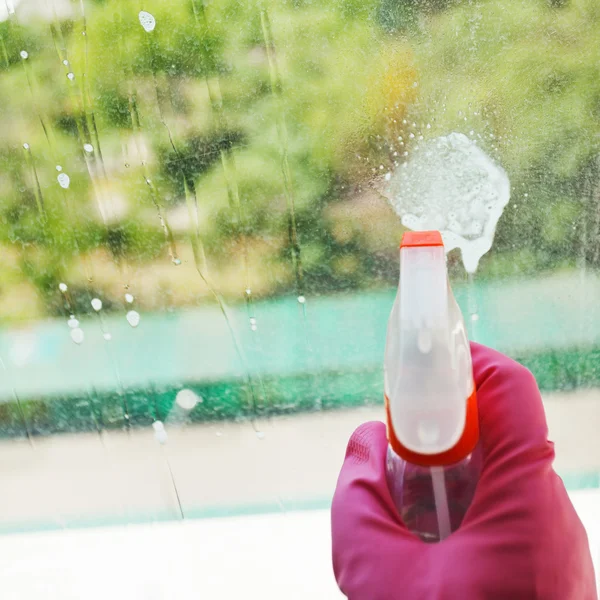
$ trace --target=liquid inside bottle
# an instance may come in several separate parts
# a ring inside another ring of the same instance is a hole
[[[400,457],[388,446],[386,471],[388,486],[396,507],[406,527],[425,542],[440,542],[460,526],[472,501],[481,469],[481,453],[478,446],[469,456],[457,463],[443,467],[428,467],[411,464]]]

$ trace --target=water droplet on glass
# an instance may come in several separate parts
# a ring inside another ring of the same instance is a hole
[[[132,294],[128,293],[125,294],[125,299],[127,303],[133,303],[134,298]]]
[[[160,421],[155,421],[152,425],[154,432],[155,440],[161,444],[165,444],[168,440],[168,436],[163,423]]]
[[[173,258],[172,263],[177,266],[181,265],[182,260],[176,257],[177,258]]]
[[[83,145],[83,147],[86,152],[91,153],[93,152],[93,147],[91,144],[87,143]]]
[[[221,437],[223,435],[222,431],[218,431],[216,433],[215,431],[215,435],[218,437]]]
[[[101,310],[102,308],[102,301],[98,298],[93,298],[91,301],[92,308],[97,312]]]
[[[71,334],[71,339],[77,344],[81,344],[84,340],[84,333],[82,329],[78,327],[77,328],[71,329],[70,336]]]
[[[75,76],[73,72],[69,72],[68,74],[67,72],[67,78],[72,81],[75,79]]]
[[[478,313],[473,313],[471,316],[471,320],[473,321],[477,321],[479,320],[479,316]]]
[[[302,295],[298,296],[297,300],[300,304],[304,304],[306,302],[306,298]]]
[[[156,21],[154,16],[151,13],[141,10],[138,15],[140,23],[146,32],[150,32],[154,30],[156,26]]]
[[[22,59],[26,60],[28,57],[29,56],[27,51],[23,50],[19,52]]]
[[[79,327],[79,320],[77,320],[72,314],[67,323],[69,328],[71,329],[75,329]]]
[[[252,292],[250,288],[247,288],[245,291],[246,295],[249,296],[250,296]]]
[[[177,394],[175,400],[178,406],[183,409],[189,411],[193,409],[198,403],[202,403],[203,399],[200,397],[193,391],[189,389],[181,389]]]
[[[257,431],[256,434],[257,438],[260,440],[264,439],[265,437],[265,433],[262,431]]]
[[[69,188],[70,182],[70,177],[65,173],[60,173],[57,177],[58,182],[60,186],[64,189],[65,189]]]
[[[65,58],[62,62],[65,66],[69,65],[69,61],[66,59]]]
[[[111,333],[107,332],[106,331],[103,335],[104,340],[109,341],[113,338],[112,337]]]
[[[140,321],[140,316],[138,312],[134,310],[132,310],[127,313],[126,318],[129,324],[134,328],[138,326]]]
[[[24,143],[23,146],[23,147],[25,150],[29,150],[30,148],[29,144],[28,143]]]
[[[386,181],[389,181],[391,178],[391,173],[389,172],[387,173],[386,173],[384,178],[385,178]],[[396,154],[398,153],[393,153]]]
[[[57,170],[55,171],[61,172],[62,170],[62,166],[60,165],[56,165],[55,169]]]
[[[66,284],[61,282],[58,287],[59,287],[59,290],[64,293],[67,291],[68,287]]]

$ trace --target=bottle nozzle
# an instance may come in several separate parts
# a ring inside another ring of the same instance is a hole
[[[389,441],[396,453],[413,463],[428,465],[443,465],[459,461],[472,451],[478,439],[478,418],[470,350],[462,317],[448,284],[445,254],[441,234],[436,232],[405,232],[400,249],[400,281],[398,295],[389,321],[385,363],[385,389]]]

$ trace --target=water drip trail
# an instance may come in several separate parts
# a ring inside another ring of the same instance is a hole
[[[30,169],[34,179],[35,184],[34,191],[37,206],[44,229],[45,229],[45,224],[46,216],[44,208],[44,204],[43,195],[38,176],[34,158],[29,144],[24,142],[23,146],[26,157],[26,161]]]
[[[235,211],[237,222],[237,239],[242,248],[245,279],[244,294],[247,318],[253,333],[257,331],[256,320],[253,309],[253,303],[250,280],[250,272],[248,246],[246,235],[246,218],[243,209],[238,186],[235,158],[232,148],[228,146],[219,150],[228,199],[230,207]],[[197,263],[197,270],[215,298],[225,318],[239,357],[247,374],[247,382],[252,397],[251,410],[257,415],[258,404],[246,358],[241,345],[235,334],[226,309],[223,298],[217,293],[207,274]],[[205,74],[205,82],[209,98],[212,116],[217,130],[221,131],[226,129],[226,120],[224,115],[219,75],[215,74],[211,81]],[[205,6],[203,0],[191,0],[191,5],[198,31],[198,35],[201,39],[203,34],[201,28],[208,30],[209,26]],[[199,230],[197,196],[195,186],[190,182],[193,191],[195,218],[190,214],[190,223],[196,222],[195,238],[199,241]],[[216,64],[216,60],[208,46],[203,44],[205,63],[212,65]],[[267,401],[267,394],[261,375],[257,374],[258,384],[261,391],[263,407]]]
[[[69,94],[73,106],[82,109],[77,111],[81,115],[76,120],[79,146],[85,162],[100,214],[106,230],[108,231],[106,212],[101,196],[89,155],[93,157],[94,163],[98,158],[106,184],[108,183],[95,116],[90,98],[88,71],[88,34],[84,6],[81,0],[80,5],[81,10],[84,42],[84,70],[81,78],[82,84],[72,82],[79,81],[71,70],[71,64],[68,58],[64,39],[56,13],[54,15],[54,22],[51,29],[56,51],[59,59],[67,71],[67,79],[71,82],[69,86]],[[129,433],[131,429],[129,408],[117,361],[113,353],[105,345],[105,351],[111,364],[117,384],[117,392],[120,399],[125,427]],[[90,302],[99,319],[101,331],[105,341],[109,342],[113,337],[106,330],[101,312],[102,304],[99,299],[91,297],[91,293],[88,288],[87,293]],[[91,262],[84,257],[84,262],[88,262],[88,282],[93,281]],[[69,182],[67,178],[65,185],[58,179],[64,190],[69,189]],[[68,198],[64,197],[70,214],[72,212]],[[73,85],[77,85],[78,95],[73,92]],[[123,277],[123,265],[119,262],[120,271]],[[75,237],[77,248],[80,255],[79,244]],[[99,308],[94,304],[99,302]],[[89,140],[93,141],[95,145],[91,144]]]
[[[31,448],[35,449],[34,441],[20,397],[17,392],[10,373],[6,366],[5,362],[0,355],[0,366],[11,383],[10,386],[13,398],[17,407],[19,414],[26,436]]]
[[[277,112],[276,125],[279,147],[284,190],[288,211],[288,234],[292,255],[292,261],[296,285],[296,296],[303,296],[303,273],[300,248],[297,231],[294,191],[288,157],[289,151],[287,128],[283,103],[282,88],[282,83],[275,55],[275,46],[269,17],[266,9],[262,8],[260,12],[261,28],[266,49],[270,73],[271,93],[275,101]]]
[[[154,402],[152,403],[153,409],[153,425],[154,435],[161,448],[161,452],[168,471],[171,484],[175,495],[179,513],[181,520],[185,520],[185,515],[181,499],[172,468],[170,462],[166,448],[168,437],[163,422],[159,419],[158,408],[154,389],[152,393]]]

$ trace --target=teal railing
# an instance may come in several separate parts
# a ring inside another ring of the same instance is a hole
[[[143,314],[139,327],[131,329],[123,313],[81,320],[86,339],[80,346],[73,343],[65,320],[43,322],[26,329],[6,330],[0,335],[0,354],[6,368],[0,383],[0,434],[6,436],[124,426],[127,411],[131,425],[149,424],[154,419],[164,419],[171,412],[177,390],[191,388],[203,399],[187,417],[193,421],[245,418],[252,416],[378,403],[382,396],[382,361],[387,320],[396,290],[386,290],[325,297],[308,297],[304,305],[292,297],[253,303],[256,331],[252,330],[245,304],[228,308],[229,326],[217,306],[209,306],[173,313]],[[471,288],[455,284],[454,291],[465,315],[476,306],[478,318],[473,335],[477,340],[517,358],[534,372],[543,391],[600,385],[600,311],[595,300],[600,297],[600,279],[591,273],[570,272],[540,279],[476,284]],[[110,332],[112,340],[105,341],[103,332]]]

